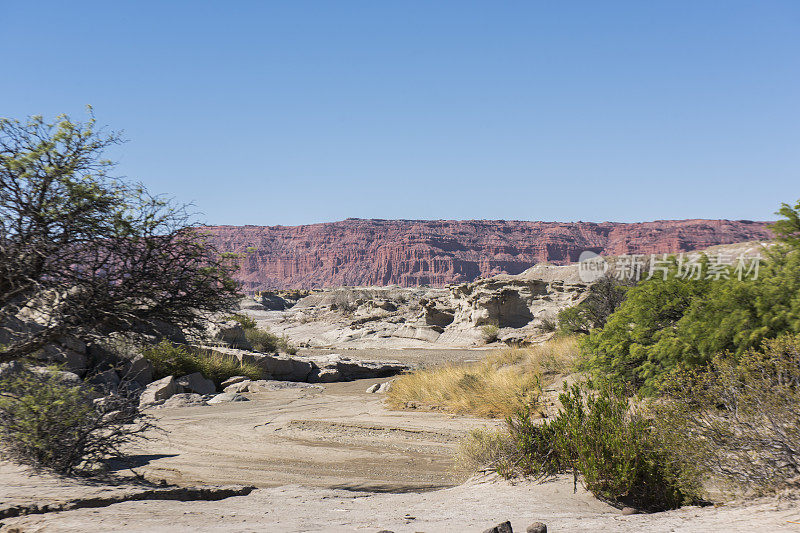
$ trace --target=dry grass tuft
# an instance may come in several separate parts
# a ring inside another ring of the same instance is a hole
[[[418,408],[441,409],[460,414],[471,414],[484,417],[505,417],[516,411],[520,406],[534,404],[550,375],[570,373],[573,369],[578,352],[578,342],[574,337],[552,339],[544,344],[526,348],[509,348],[490,353],[484,360],[472,363],[452,364],[421,370],[402,376],[395,380],[388,396],[388,406],[395,408],[414,407]]]
[[[459,442],[457,450],[454,456],[455,464],[453,474],[457,480],[463,481],[478,472],[496,471],[508,477],[514,477],[513,472],[514,465],[519,459],[519,452],[515,442],[507,429],[478,428],[471,431],[463,438]]]

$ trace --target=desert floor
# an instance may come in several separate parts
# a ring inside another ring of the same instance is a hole
[[[112,487],[33,475],[7,464],[0,464],[0,505],[57,506],[73,501],[94,502],[83,508],[2,519],[2,531],[110,531],[343,532],[347,531],[442,532],[479,532],[508,519],[518,532],[534,521],[545,522],[550,532],[607,531],[793,531],[800,532],[800,500],[793,494],[707,508],[691,507],[665,513],[629,515],[599,501],[580,488],[574,493],[571,477],[543,483],[513,483],[490,476],[476,476],[466,481],[454,474],[453,454],[458,439],[471,429],[501,423],[437,412],[391,411],[383,407],[383,395],[365,393],[368,386],[385,379],[323,385],[325,389],[293,388],[249,395],[252,401],[211,406],[153,410],[164,432],[153,434],[153,439],[134,449],[134,469],[150,480],[183,486],[248,485],[258,487],[249,494],[212,501],[173,501],[156,498],[111,503],[102,499],[109,494],[124,494],[118,500],[135,499],[143,490],[133,486]],[[478,358],[482,353],[414,350],[404,353],[348,350],[346,355],[412,361],[427,365],[445,360]]]

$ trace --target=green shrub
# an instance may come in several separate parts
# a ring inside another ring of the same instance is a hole
[[[654,393],[665,377],[677,369],[699,367],[706,364],[717,354],[725,352],[738,356],[761,345],[763,341],[784,334],[800,334],[800,240],[800,202],[794,209],[785,204],[779,212],[785,218],[772,226],[779,244],[763,251],[767,257],[761,263],[756,280],[752,275],[739,276],[731,274],[729,279],[682,279],[675,276],[677,265],[673,259],[670,275],[666,279],[656,276],[627,290],[627,299],[609,318],[604,327],[595,329],[583,340],[583,351],[595,376],[630,385],[647,393]],[[709,261],[705,257],[701,262],[706,266]]]
[[[64,475],[95,472],[103,460],[111,458],[124,458],[123,447],[132,441],[143,437],[143,433],[152,426],[148,418],[141,414],[135,398],[119,394],[110,395],[95,403],[91,391],[83,385],[65,382],[58,372],[36,372],[21,370],[0,380],[0,455],[17,463],[48,470]]]
[[[164,339],[159,343],[144,350],[143,355],[153,364],[155,380],[168,376],[181,376],[197,372],[201,373],[207,378],[212,380],[217,386],[230,377],[240,375],[253,379],[262,379],[264,372],[260,367],[247,363],[242,364],[234,358],[221,355],[212,351],[202,350],[189,346],[173,344]]]
[[[248,328],[244,330],[246,338],[254,350],[267,353],[278,352],[283,352],[292,355],[297,354],[297,349],[291,345],[287,336],[278,336],[264,329],[256,328]]]
[[[675,508],[694,499],[692,486],[677,468],[653,430],[651,422],[630,408],[625,396],[607,387],[587,394],[578,384],[560,394],[562,408],[557,417],[540,425],[534,424],[528,411],[523,410],[507,420],[509,428],[521,455],[517,467],[522,474],[541,478],[564,472],[573,473],[577,484],[579,475],[587,489],[599,498],[614,503],[648,511],[657,511]]]
[[[548,333],[554,332],[558,330],[558,322],[556,318],[546,317],[541,320],[539,327],[541,331]]]
[[[225,318],[238,322],[243,329],[254,329],[257,327],[257,323],[253,318],[241,313],[236,313]]]
[[[265,329],[257,327],[256,321],[252,318],[244,314],[236,313],[227,318],[237,321],[241,326],[244,331],[246,338],[254,350],[267,353],[282,352],[292,355],[297,354],[297,348],[291,344],[287,336],[279,336],[272,333]]]
[[[499,328],[495,325],[490,324],[482,326],[481,331],[484,342],[488,344],[494,342],[498,340]]]

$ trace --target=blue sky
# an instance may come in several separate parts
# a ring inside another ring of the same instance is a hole
[[[33,114],[82,116],[85,104],[93,104],[98,121],[123,131],[129,142],[114,152],[121,174],[143,181],[150,189],[196,205],[206,223],[289,225],[354,218],[634,221],[683,218],[771,219],[780,203],[800,199],[800,1],[781,1],[450,1],[120,2],[29,2],[2,0],[0,116],[21,118]]]

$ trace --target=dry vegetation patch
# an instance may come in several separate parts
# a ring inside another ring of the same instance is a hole
[[[543,386],[554,379],[556,375],[568,373],[573,370],[579,350],[577,339],[573,337],[554,338],[544,344],[523,348],[508,348],[491,353],[481,361],[446,365],[417,371],[400,377],[395,380],[388,396],[388,405],[393,408],[418,408],[441,409],[460,414],[470,414],[485,417],[504,417],[510,415],[524,405],[535,404]]]

